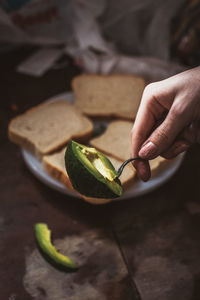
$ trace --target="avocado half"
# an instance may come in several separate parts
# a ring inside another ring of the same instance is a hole
[[[68,144],[65,154],[65,164],[68,175],[72,185],[74,189],[78,191],[79,193],[88,197],[101,198],[109,199],[120,197],[122,194],[122,188],[120,180],[117,177],[117,172],[112,164],[108,158],[100,152],[94,148],[88,147],[71,140]]]

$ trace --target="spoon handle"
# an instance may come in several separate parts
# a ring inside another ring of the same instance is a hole
[[[123,162],[121,166],[119,168],[117,172],[117,176],[115,177],[119,177],[121,175],[124,168],[128,163],[134,160],[138,160],[141,158],[137,157],[135,158],[131,158]]]

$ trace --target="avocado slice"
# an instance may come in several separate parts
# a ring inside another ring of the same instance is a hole
[[[58,252],[51,242],[51,232],[48,228],[48,226],[44,223],[38,223],[34,226],[36,238],[39,248],[43,254],[44,254],[48,261],[52,263],[54,265],[61,268],[62,269],[77,269],[77,267],[75,263],[69,258]]]
[[[122,195],[122,188],[120,180],[117,177],[118,174],[114,167],[108,158],[103,154],[95,149],[78,143],[72,140],[69,141],[65,154],[65,164],[68,175],[74,189],[85,196],[90,197],[110,199],[118,197]]]

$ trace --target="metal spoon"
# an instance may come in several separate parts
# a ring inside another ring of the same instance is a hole
[[[124,168],[128,163],[134,160],[138,160],[142,158],[137,157],[135,158],[131,158],[123,162],[121,166],[119,168],[117,172],[117,174],[115,178],[117,178],[121,175]]]

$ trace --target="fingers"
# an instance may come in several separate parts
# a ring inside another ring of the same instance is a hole
[[[191,144],[184,140],[179,140],[175,142],[166,152],[162,153],[162,155],[161,156],[167,159],[171,159],[175,157],[181,153],[187,151],[191,145]]]
[[[157,122],[158,119],[161,118],[166,109],[158,100],[155,96],[155,88],[157,92],[157,98],[158,96],[158,91],[157,84],[151,84],[146,87],[142,97],[141,103],[137,114],[135,122],[132,129],[131,134],[132,154],[131,152],[132,157],[137,157],[140,149],[145,140],[146,140]],[[137,171],[138,176],[144,181],[146,181],[150,178],[151,172],[150,174],[150,169],[148,161],[135,161],[133,164]]]
[[[186,117],[182,114],[176,113],[177,109],[172,106],[167,116],[163,122],[156,128],[144,144],[139,152],[139,156],[143,159],[153,159],[159,155],[167,151],[167,150],[173,143],[176,138],[180,133],[185,126],[185,123],[187,123],[187,121]]]
[[[131,132],[132,155],[133,157],[138,156],[138,154],[139,150],[144,142],[148,137],[150,134],[156,123],[161,117],[166,110],[166,108],[161,104],[160,103],[158,99],[158,91],[156,95],[155,90],[155,84],[149,84],[145,89],[142,97],[140,106]],[[156,90],[158,90],[157,88],[156,86]]]
[[[149,163],[146,159],[146,161],[144,160],[137,160],[133,162],[133,166],[136,168],[138,177],[143,181],[148,181],[150,179],[151,173]]]
[[[193,121],[189,126],[185,128],[185,129],[181,135],[183,138],[191,144],[198,143],[200,142],[200,121]]]
[[[174,157],[183,152],[187,151],[192,144],[197,143],[200,139],[200,123],[199,121],[195,121],[191,123],[190,126],[186,127],[176,141],[170,146],[168,150],[163,153],[162,152],[162,156],[168,159],[174,158]]]

